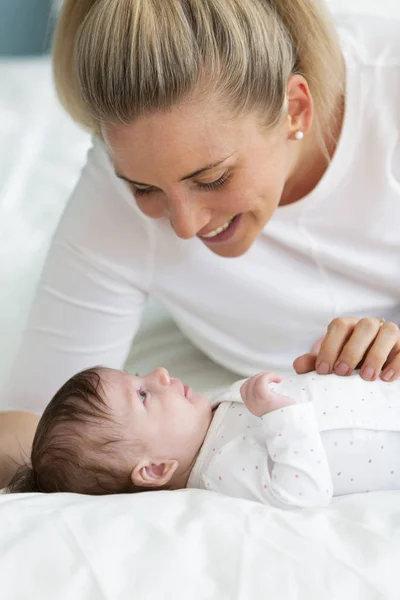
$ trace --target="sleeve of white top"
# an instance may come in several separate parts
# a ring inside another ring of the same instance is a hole
[[[139,212],[127,187],[114,175],[110,161],[99,143],[95,143],[88,156],[88,160],[54,237],[21,345],[0,402],[1,409],[22,409],[41,413],[57,389],[73,374],[90,366],[103,365],[115,368],[122,368],[137,330],[152,278],[154,253],[151,223]]]
[[[266,502],[282,508],[296,507],[300,508],[325,506],[331,501],[333,490],[331,474],[325,450],[322,442],[314,409],[311,403],[301,403],[271,412],[263,417],[263,425],[270,461],[269,475],[267,485],[263,485],[263,492]]]

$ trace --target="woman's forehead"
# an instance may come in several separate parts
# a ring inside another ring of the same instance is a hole
[[[186,152],[189,148],[195,152],[210,148],[215,151],[219,152],[226,139],[231,140],[240,139],[244,131],[259,124],[255,114],[249,113],[239,116],[235,116],[226,110],[206,104],[205,107],[179,106],[169,111],[157,112],[143,116],[129,124],[103,124],[102,129],[104,140],[116,159],[127,151],[131,152],[139,147],[148,148],[154,151],[169,146],[171,151],[176,147],[183,147]]]
[[[113,126],[113,130],[105,131],[105,139],[116,174],[124,179],[141,184],[161,185],[165,180],[178,182],[184,179],[190,174],[234,155],[246,155],[252,142],[260,133],[258,121],[255,116],[249,116],[234,120],[201,118],[197,115],[191,120],[178,117],[173,119],[158,117],[149,125],[145,120],[129,125]]]

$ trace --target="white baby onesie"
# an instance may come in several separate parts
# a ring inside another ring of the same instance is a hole
[[[335,496],[371,491],[400,489],[400,383],[364,382],[357,373],[348,378],[340,378],[335,375],[323,376],[311,373],[303,375],[290,375],[280,384],[272,384],[271,388],[295,400],[295,405],[276,410],[260,418],[251,414],[241,400],[240,389],[245,379],[235,383],[230,390],[213,400],[214,417],[199,455],[189,479],[187,487],[207,489],[233,496],[255,500],[283,508],[324,506]]]

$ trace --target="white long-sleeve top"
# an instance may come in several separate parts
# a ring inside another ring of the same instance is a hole
[[[309,350],[314,341],[324,333],[329,322],[336,316],[378,316],[400,323],[400,45],[399,24],[390,19],[362,18],[358,16],[342,20],[340,29],[347,70],[347,97],[343,129],[333,161],[317,187],[305,199],[278,209],[246,255],[230,260],[215,255],[197,238],[182,240],[176,237],[168,221],[147,219],[139,210],[127,185],[117,178],[104,146],[95,139],[87,163],[54,237],[20,351],[0,401],[0,408],[18,408],[41,412],[55,391],[75,372],[97,364],[122,368],[141,320],[142,311],[149,294],[162,303],[189,339],[215,361],[244,376],[268,369],[288,369],[297,356]]]
[[[295,404],[269,413],[260,418],[251,414],[241,400],[240,389],[245,380],[239,381],[227,391],[213,400],[214,417],[189,479],[187,487],[204,489],[257,501],[282,508],[317,507],[327,505],[334,496],[364,492],[400,489],[400,382],[388,384],[379,380],[372,383],[363,381],[357,374],[345,379],[332,375],[326,377],[313,374],[288,377],[283,383],[270,386],[280,393],[293,398]]]

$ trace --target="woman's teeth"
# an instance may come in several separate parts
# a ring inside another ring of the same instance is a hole
[[[215,230],[206,235],[204,235],[201,237],[207,239],[215,237],[223,232],[227,230],[233,221],[235,217],[234,217],[230,219],[226,224]]]

